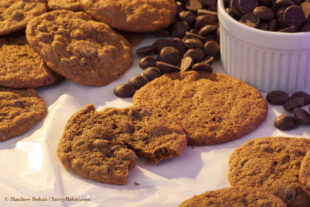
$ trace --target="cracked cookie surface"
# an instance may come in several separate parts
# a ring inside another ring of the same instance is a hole
[[[47,110],[44,101],[39,97],[34,89],[12,89],[0,87],[0,142],[8,139],[22,134],[28,131],[36,122],[41,120],[46,116]]]
[[[46,12],[46,5],[45,0],[0,0],[0,35],[5,35],[19,30],[26,27],[27,23],[33,18],[45,12]]]
[[[279,198],[270,193],[267,192],[259,188],[255,188],[243,186],[237,186],[231,187],[212,191],[208,191],[199,195],[193,197],[181,203],[180,207],[229,207],[249,207],[247,206],[256,207],[286,207],[287,205]]]
[[[113,0],[109,1],[103,0],[81,0],[81,3],[85,11],[98,20],[104,22],[114,28],[125,31],[134,32],[149,32],[159,30],[165,28],[170,25],[173,21],[176,13],[176,4],[175,0]]]
[[[298,174],[302,160],[306,154],[310,149],[310,140],[302,138],[270,137],[251,140],[245,143],[234,151],[230,156],[229,165],[229,172],[228,177],[231,185],[244,185],[254,187],[260,187],[269,192],[270,192],[279,197],[290,207],[299,207],[310,206],[310,199],[302,189],[301,185],[298,180]]]
[[[43,59],[28,45],[25,34],[17,34],[6,37],[0,37],[0,60],[1,58],[0,67],[0,85],[2,86],[14,88],[34,88],[49,85],[61,79],[62,77],[52,71],[44,64]]]
[[[181,127],[169,118],[165,117],[161,112],[150,112],[140,108],[134,107],[130,107],[122,109],[111,108],[107,108],[97,112],[92,104],[85,106],[83,109],[73,115],[67,123],[62,137],[59,142],[57,152],[61,161],[68,170],[86,178],[106,183],[117,184],[125,184],[129,175],[129,171],[135,166],[135,162],[137,158],[136,154],[144,158],[152,164],[156,164],[163,160],[171,158],[182,154],[186,146],[186,136]],[[166,120],[164,127],[162,120]]]
[[[106,24],[94,21],[85,12],[74,12],[67,10],[56,10],[42,15],[33,19],[27,26],[26,35],[28,42],[43,59],[47,66],[56,72],[65,77],[80,84],[96,86],[103,86],[108,84],[116,79],[126,71],[132,65],[132,54],[130,45],[126,39],[114,31]]]
[[[166,74],[148,83],[137,91],[134,95],[133,102],[136,105],[157,107],[178,118],[188,136],[189,145],[208,145],[217,144],[233,140],[243,136],[258,127],[266,118],[268,109],[266,102],[258,90],[241,81],[223,74],[191,71]]]

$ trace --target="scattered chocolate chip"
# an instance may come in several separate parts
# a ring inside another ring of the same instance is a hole
[[[255,28],[259,26],[260,22],[260,18],[255,15],[256,14],[251,13],[247,13],[245,14],[240,18],[239,22],[240,22],[248,26],[253,27]]]
[[[204,56],[205,56],[203,51],[201,49],[197,48],[193,49],[189,49],[184,55],[184,57],[190,57],[192,58],[194,62],[198,62],[202,60],[203,60]]]
[[[302,97],[298,97],[294,98],[291,98],[283,104],[284,109],[289,112],[292,112],[294,108],[303,106],[304,104],[305,106],[305,99]]]
[[[165,47],[160,51],[159,58],[157,58],[161,61],[174,65],[178,65],[181,59],[181,55],[179,51],[175,47],[169,46],[170,47]]]
[[[214,24],[213,20],[208,17],[210,16],[204,15],[199,15],[201,16],[197,16],[196,19],[196,20],[194,28],[198,31],[203,27],[206,25],[210,24]]]
[[[185,8],[188,10],[193,11],[200,9],[203,7],[201,1],[199,0],[187,0],[185,4]]]
[[[215,41],[214,41],[211,40],[206,42],[203,49],[206,56],[213,56],[214,58],[218,58],[220,54],[220,48],[219,44]]]
[[[147,80],[144,76],[138,75],[136,75],[131,78],[130,79],[128,83],[132,86],[137,90],[143,86],[148,82],[148,78]]]
[[[145,69],[142,74],[142,75],[150,81],[155,79],[156,78],[161,76],[161,72],[160,72],[159,68],[155,67],[150,67],[146,69]]]
[[[179,71],[179,67],[176,66],[165,62],[159,61],[157,61],[156,64],[156,66],[160,69],[161,73],[166,73],[177,72]]]
[[[190,70],[193,64],[193,59],[191,57],[187,56],[188,57],[183,57],[181,61],[180,69],[181,71],[185,71]]]
[[[140,48],[136,50],[136,54],[143,57],[146,56],[156,53],[157,49],[154,45],[150,45],[152,46],[148,46]]]
[[[305,101],[305,105],[310,104],[310,94],[307,93],[302,91],[297,91],[299,92],[296,92],[291,95],[291,99],[294,99],[298,97],[303,97]]]
[[[258,6],[258,1],[256,0],[238,0],[238,5],[239,9],[243,14],[251,12]]]
[[[125,98],[132,97],[135,92],[135,88],[132,86],[128,84],[122,84],[118,86],[114,89],[114,94],[119,97]]]
[[[146,56],[142,58],[139,62],[139,66],[143,69],[150,67],[152,67],[156,65],[156,59],[154,57],[150,56]]]
[[[302,125],[310,125],[310,114],[307,113],[306,110],[296,107],[298,108],[294,108],[293,113],[295,118],[297,122],[298,123]]]
[[[277,105],[282,105],[289,100],[289,96],[286,92],[277,90],[276,91],[272,91],[267,94],[267,101],[272,104]]]
[[[272,9],[268,7],[264,6],[260,6],[256,7],[253,11],[253,13],[258,17],[265,20],[270,20],[274,18],[274,14]]]
[[[296,120],[292,116],[283,114],[283,115],[278,116],[275,120],[274,122],[274,126],[279,129],[282,130],[291,130],[296,128],[297,126]]]
[[[285,9],[285,10],[283,15],[284,21],[288,26],[296,26],[294,27],[299,28],[305,21],[305,15],[302,8],[298,5],[292,5]]]
[[[292,0],[276,0],[274,4],[274,8],[277,9],[290,6],[295,4],[296,3]]]
[[[172,27],[171,31],[171,35],[174,37],[178,37],[180,38],[184,36],[186,32],[189,28],[189,24],[185,21],[178,21],[180,22],[176,22]]]
[[[179,50],[181,54],[184,54],[185,53],[187,48],[186,47],[183,42],[180,38],[172,38],[171,41],[172,46]]]
[[[189,38],[187,39],[193,38],[197,38],[201,40],[201,41],[205,41],[205,37],[202,36],[191,32],[186,32],[185,34],[185,38]]]
[[[215,59],[212,55],[211,57],[207,57],[203,62],[208,63],[210,65],[212,65],[214,62]]]
[[[180,12],[179,15],[180,19],[187,22],[187,23],[191,25],[192,24],[195,22],[196,15],[192,12],[190,11],[182,11],[184,12]]]
[[[199,31],[199,35],[203,36],[207,36],[212,35],[217,32],[218,28],[218,26],[216,25],[206,25]]]
[[[230,3],[230,9],[231,9],[233,14],[237,17],[243,16],[242,15],[242,13],[239,8],[238,1],[239,0],[231,0]]]
[[[203,71],[208,72],[212,72],[213,68],[212,70],[212,66],[205,62],[199,62],[201,63],[197,63],[192,66],[192,70]]]
[[[202,48],[203,46],[203,42],[200,40],[196,38],[191,38],[189,39],[185,38],[185,40],[183,40],[184,45],[188,47],[189,48]]]

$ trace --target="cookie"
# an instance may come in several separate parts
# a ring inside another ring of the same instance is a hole
[[[150,163],[156,164],[163,160],[168,159],[181,154],[184,150],[186,146],[186,136],[182,129],[173,121],[160,112],[155,111],[151,112],[135,107],[131,107],[123,109],[107,108],[99,112],[96,111],[94,106],[90,104],[86,106],[80,111],[74,114],[67,123],[62,137],[58,145],[57,153],[61,161],[68,170],[82,177],[106,183],[117,184],[125,184],[130,170],[135,166],[136,154],[143,157]],[[167,119],[167,123],[162,121]]]
[[[74,12],[67,10],[56,10],[42,15],[33,19],[27,26],[26,35],[28,42],[43,59],[47,66],[64,77],[81,84],[96,86],[103,86],[108,84],[116,79],[126,71],[132,65],[132,53],[130,45],[126,39],[114,31],[106,24],[94,21],[85,13],[81,12]]]
[[[258,90],[241,81],[223,74],[210,73],[199,71],[186,71],[174,73],[166,74],[148,83],[137,91],[133,98],[134,105],[157,107],[178,118],[182,125],[188,136],[188,143],[191,145],[208,145],[217,144],[230,141],[239,138],[257,128],[266,118],[268,109],[265,101]]]
[[[46,5],[45,0],[0,0],[0,35],[5,35],[19,30],[26,27],[27,23],[33,18],[45,12],[46,12]]]
[[[310,150],[310,140],[301,138],[269,137],[248,141],[238,148],[231,154],[229,162],[229,172],[228,177],[231,185],[244,185],[254,187],[259,187],[279,197],[290,207],[301,207],[310,206],[310,199],[302,189],[302,187],[298,180],[298,174],[302,160],[306,154],[306,152]]]
[[[132,1],[124,0],[114,0],[110,1],[104,0],[81,0],[82,8],[94,18],[107,24],[116,29],[132,32],[149,32],[159,30],[168,27],[173,21],[176,14],[177,9],[175,0],[130,0]]]
[[[16,35],[12,35],[9,37],[0,37],[0,85],[2,86],[14,88],[34,88],[49,85],[61,79],[62,77],[52,71],[44,64],[43,59],[28,45],[25,34],[20,34]]]
[[[83,10],[79,0],[47,0],[47,5],[49,10],[59,10],[63,9],[75,11],[79,11]]]
[[[231,187],[212,191],[208,191],[202,194],[197,196],[193,196],[193,197],[181,203],[180,207],[240,207],[249,207],[247,206],[256,207],[286,207],[287,205],[279,198],[259,188],[255,188],[243,186],[237,186]]]
[[[133,47],[139,44],[143,39],[144,35],[143,33],[139,33],[125,32],[120,32],[128,41],[131,45]]]
[[[310,152],[307,152],[307,153],[303,160],[302,160],[299,172],[299,176],[298,177],[302,187],[305,192],[310,196],[310,163]]]
[[[13,89],[0,87],[0,142],[8,139],[22,134],[26,132],[33,127],[36,122],[41,120],[46,116],[47,110],[44,101],[39,97],[34,89]]]

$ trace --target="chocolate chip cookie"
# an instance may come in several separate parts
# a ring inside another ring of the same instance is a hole
[[[5,35],[19,30],[26,27],[27,23],[33,18],[45,12],[46,12],[46,5],[45,0],[0,0],[0,35]]]
[[[81,0],[81,3],[85,11],[90,14],[94,18],[107,24],[114,28],[125,31],[134,32],[147,32],[159,30],[168,26],[173,22],[176,12],[176,4],[175,0],[119,0],[115,1],[99,0]]]
[[[208,191],[199,195],[193,197],[181,203],[180,207],[230,207],[234,206],[239,207],[249,207],[247,206],[256,207],[286,207],[287,205],[279,198],[259,188],[255,188],[243,186],[237,186],[233,187],[227,188],[211,191]]]
[[[80,12],[74,12],[67,10],[58,10],[49,12],[35,18],[27,25],[26,36],[29,43],[42,58],[49,68],[71,80],[81,84],[96,86],[103,86],[108,84],[116,79],[128,69],[132,63],[132,54],[130,45],[126,39],[114,31],[106,24],[94,21],[86,13]]]
[[[0,37],[0,85],[2,86],[14,88],[32,88],[49,85],[62,78],[62,77],[52,71],[44,64],[43,60],[28,44],[24,33],[20,34],[15,34],[8,37]]]
[[[82,7],[79,0],[47,0],[47,5],[49,10],[58,10],[65,9],[75,11],[81,11],[82,9]]]
[[[186,146],[186,135],[180,126],[172,119],[166,116],[160,111],[156,110],[150,111],[136,107],[131,107],[122,109],[108,108],[96,113],[95,107],[91,104],[86,106],[80,111],[74,114],[67,123],[62,137],[59,143],[57,152],[61,161],[68,170],[86,178],[106,183],[117,184],[125,184],[130,170],[135,166],[136,154],[144,158],[152,164],[156,164],[163,160],[171,158],[182,154]]]
[[[188,136],[188,141],[190,145],[208,145],[217,144],[233,140],[243,136],[258,127],[266,118],[268,109],[265,101],[258,90],[241,81],[223,74],[210,73],[199,71],[186,71],[174,73],[166,74],[148,83],[137,91],[133,98],[134,105],[157,107],[176,117],[181,123]]]
[[[0,142],[8,139],[22,134],[28,131],[36,122],[41,120],[46,116],[47,110],[44,101],[39,97],[34,89],[12,89],[0,87]]]
[[[301,163],[301,166],[299,172],[299,180],[304,191],[310,196],[310,152],[307,152],[306,156],[304,158]]]
[[[298,175],[301,163],[306,154],[310,149],[310,140],[301,138],[269,137],[248,141],[238,148],[231,154],[229,162],[229,172],[228,177],[231,185],[244,185],[254,187],[259,187],[279,197],[290,207],[301,207],[310,206],[310,199],[303,190],[301,185],[298,180]]]

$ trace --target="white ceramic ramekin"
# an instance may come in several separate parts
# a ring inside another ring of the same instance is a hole
[[[254,86],[262,91],[281,90],[292,92],[300,90],[310,91],[310,32],[298,33],[284,33],[265,31],[249,27],[240,23],[231,17],[225,10],[223,0],[218,0],[218,12],[220,27],[220,40],[221,56],[222,62],[227,74],[242,80]]]

